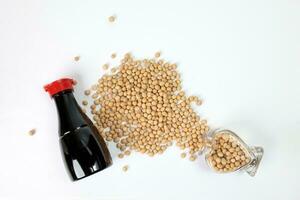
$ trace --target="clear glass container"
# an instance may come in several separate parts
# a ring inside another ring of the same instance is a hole
[[[206,147],[204,150],[206,154],[205,157],[206,161],[210,167],[215,171],[221,173],[225,173],[237,171],[245,171],[251,176],[255,176],[257,170],[262,158],[264,151],[262,147],[250,147],[237,135],[233,132],[229,130],[223,129],[218,129],[210,132],[207,136]]]

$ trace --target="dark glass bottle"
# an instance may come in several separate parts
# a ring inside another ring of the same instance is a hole
[[[67,168],[71,177],[75,181],[81,179],[100,171],[110,166],[112,163],[111,157],[106,145],[105,142],[92,122],[82,110],[76,101],[73,94],[73,79],[61,79],[45,86],[45,90],[49,92],[56,104],[59,121],[59,134],[61,149],[66,168]]]

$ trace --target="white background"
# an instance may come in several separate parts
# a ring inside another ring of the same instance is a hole
[[[161,1],[123,0],[118,1],[60,0],[0,0],[0,122],[1,128],[0,151],[0,199],[107,199],[111,200],[142,199],[263,199],[282,199],[295,200],[300,198],[299,172],[300,166],[300,88],[300,1],[296,0],[208,0]],[[54,103],[43,90],[43,85],[61,77],[70,76],[78,80],[75,95],[79,102],[83,99],[82,91],[95,82],[103,73],[101,67],[106,61],[114,65],[119,62],[110,60],[110,54],[116,51],[119,57],[129,51],[138,58],[152,57],[157,50],[161,51],[164,59],[178,63],[186,92],[191,95],[199,95],[205,103],[197,111],[201,117],[206,118],[212,128],[224,127],[235,131],[250,145],[264,146],[265,154],[256,177],[252,178],[245,173],[215,174],[206,165],[203,156],[195,162],[180,159],[178,147],[172,147],[163,155],[151,158],[136,153],[122,160],[116,158],[117,152],[110,146],[114,162],[112,167],[88,178],[77,182],[71,182],[64,168],[58,146],[57,119]],[[117,15],[116,23],[110,24],[106,19],[113,14]],[[37,129],[37,134],[31,137],[26,133],[33,128]],[[125,173],[120,169],[126,164],[130,166],[129,172]],[[82,59],[78,62],[72,61],[75,55],[80,55]]]

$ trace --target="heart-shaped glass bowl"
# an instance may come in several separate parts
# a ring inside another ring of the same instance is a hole
[[[212,131],[208,136],[208,152],[205,157],[207,162],[210,167],[211,168],[217,172],[222,173],[226,173],[241,170],[245,170],[250,176],[254,176],[256,173],[261,160],[263,155],[263,148],[261,147],[250,147],[238,136],[233,132],[229,130],[223,129],[217,129],[219,130]],[[216,163],[212,160],[212,155],[215,149],[214,149],[217,144],[217,139],[223,136],[227,138],[228,137],[230,141],[232,141],[242,150],[244,158],[245,156],[246,158],[244,164],[236,165],[233,170],[221,170],[216,167]]]

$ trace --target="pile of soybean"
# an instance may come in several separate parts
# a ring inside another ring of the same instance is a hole
[[[151,156],[162,153],[175,142],[177,146],[184,151],[180,156],[185,158],[188,153],[190,161],[194,161],[197,157],[197,153],[203,149],[205,144],[205,135],[209,130],[206,120],[200,118],[190,105],[193,104],[200,106],[202,102],[197,96],[187,96],[182,89],[180,75],[177,70],[177,64],[166,62],[160,58],[160,53],[155,53],[155,58],[149,59],[134,59],[128,52],[122,59],[120,63],[117,67],[112,68],[110,72],[101,77],[96,84],[84,92],[93,98],[93,103],[90,107],[94,122],[102,136],[107,142],[114,142],[116,146],[120,151],[118,156],[122,158],[126,155],[130,155],[133,150]],[[83,101],[83,105],[87,106],[87,101]],[[107,63],[104,69],[108,69]]]
[[[212,147],[212,150],[208,157],[208,160],[210,164],[216,171],[223,172],[231,172],[236,170],[246,165],[251,161],[250,157],[245,148],[242,144],[240,144],[236,138],[227,134],[223,133],[222,133],[215,136]]]

